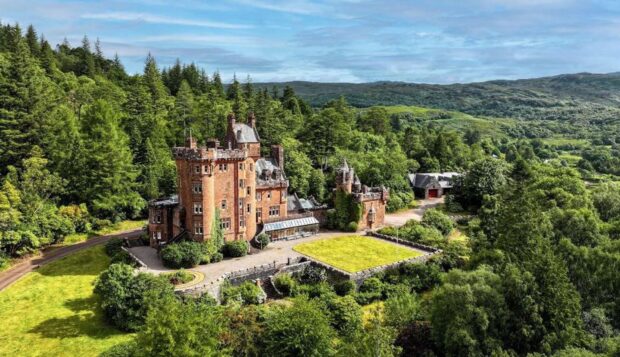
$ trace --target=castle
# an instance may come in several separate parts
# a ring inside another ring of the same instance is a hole
[[[186,140],[185,146],[172,148],[177,170],[178,195],[149,202],[149,222],[148,227],[151,247],[157,247],[184,237],[199,241],[209,240],[217,215],[226,240],[250,240],[261,232],[268,234],[272,240],[305,236],[318,232],[320,222],[324,222],[326,206],[322,206],[312,199],[306,200],[287,193],[289,184],[284,171],[284,151],[281,145],[272,145],[270,158],[262,158],[260,140],[254,115],[250,114],[246,123],[237,123],[233,114],[229,114],[225,146],[221,146],[218,140],[209,139],[204,147],[198,147],[195,139],[190,136]],[[354,171],[346,165],[338,170],[338,186],[354,196],[363,206],[363,216],[358,229],[374,228],[383,223],[387,198],[387,189],[363,187]]]
[[[384,187],[369,187],[362,184],[354,169],[348,165],[345,159],[342,165],[336,170],[336,190],[340,189],[347,193],[352,195],[357,203],[361,204],[362,208],[362,215],[358,222],[358,230],[373,229],[383,224],[385,215],[386,204],[389,198],[389,191]]]

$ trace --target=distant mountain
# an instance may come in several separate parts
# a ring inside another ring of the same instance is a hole
[[[620,72],[605,74],[577,73],[531,79],[513,80],[498,80],[476,83],[443,85],[396,82],[350,83],[325,83],[297,81],[280,83],[257,83],[256,87],[265,88],[291,86],[297,94],[314,106],[320,107],[330,100],[343,95],[355,107],[366,107],[376,105],[414,105],[460,111],[475,115],[518,118],[523,119],[568,120],[590,121],[620,119]]]

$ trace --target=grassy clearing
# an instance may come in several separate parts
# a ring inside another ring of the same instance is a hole
[[[576,147],[583,147],[589,144],[587,140],[583,139],[577,139],[562,137],[554,137],[552,138],[548,138],[542,139],[544,143],[548,144],[548,145],[556,147],[561,146],[565,146],[570,145]]]
[[[335,238],[325,239],[297,245],[293,249],[298,252],[330,265],[348,272],[353,273],[373,267],[387,264],[402,260],[411,258],[422,255],[421,252],[402,246],[368,237],[360,236],[345,236]]]
[[[78,243],[86,240],[89,238],[102,235],[118,233],[124,231],[136,229],[141,228],[147,223],[146,220],[125,220],[117,223],[109,227],[90,233],[77,233],[69,235],[64,240],[62,245],[68,245]]]
[[[0,356],[95,356],[116,344],[128,341],[132,335],[120,332],[106,325],[103,321],[102,313],[99,308],[97,297],[93,293],[93,283],[98,274],[109,265],[109,259],[105,254],[102,246],[97,246],[71,255],[44,266],[35,272],[30,273],[0,293],[0,320],[5,328],[0,330]]]

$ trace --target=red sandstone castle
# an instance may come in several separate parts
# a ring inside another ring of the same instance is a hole
[[[174,147],[173,152],[177,169],[178,195],[149,202],[149,232],[152,246],[156,247],[184,236],[200,241],[209,240],[217,211],[225,234],[225,240],[250,240],[260,232],[265,232],[273,239],[307,236],[318,231],[319,223],[324,221],[326,206],[322,206],[312,199],[307,200],[287,195],[288,181],[284,172],[284,153],[281,145],[272,145],[270,158],[261,157],[261,146],[253,113],[248,118],[247,123],[236,123],[234,115],[230,113],[224,148],[214,139],[208,139],[206,147],[198,147],[195,139],[189,136],[184,147]],[[374,228],[383,222],[387,192],[384,188],[370,188],[362,186],[354,171],[346,165],[338,171],[338,186],[355,195],[356,199],[363,204],[363,215],[358,229]]]

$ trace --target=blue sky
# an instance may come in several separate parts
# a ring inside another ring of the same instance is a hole
[[[106,54],[110,56],[117,52],[129,73],[141,72],[147,52],[151,52],[163,67],[172,64],[178,56],[183,62],[195,62],[209,72],[219,70],[227,81],[236,73],[242,80],[249,74],[255,82],[298,80],[333,82],[366,82],[382,80],[434,83],[447,83],[536,77],[563,73],[620,71],[620,0],[430,0],[410,1],[320,0],[239,0],[217,1],[152,0],[120,1],[0,0],[0,22],[20,23],[24,27],[31,23],[54,45],[65,38],[77,45],[85,34],[93,41],[98,37]]]

